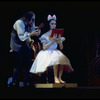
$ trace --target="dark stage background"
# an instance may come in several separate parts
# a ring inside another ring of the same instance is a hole
[[[84,2],[74,1],[48,1],[15,1],[3,2],[4,1],[0,2],[0,83],[2,87],[6,87],[6,83],[10,73],[11,73],[9,67],[9,54],[10,46],[9,48],[10,40],[10,36],[14,22],[24,13],[31,10],[31,11],[35,12],[36,16],[36,23],[37,27],[41,22],[44,22],[45,23],[45,27],[43,28],[42,33],[48,31],[46,24],[47,20],[47,15],[50,14],[56,14],[57,18],[57,28],[64,28],[65,30],[64,36],[66,37],[66,41],[64,43],[64,47],[63,52],[70,60],[73,67],[75,71],[74,73],[68,74],[64,73],[64,74],[63,78],[67,80],[69,82],[73,82],[78,83],[78,86],[83,86],[81,87],[88,86],[88,68],[92,59],[96,56],[96,45],[95,38],[96,34],[100,32],[100,2],[91,2],[93,1],[88,2],[82,1]]]

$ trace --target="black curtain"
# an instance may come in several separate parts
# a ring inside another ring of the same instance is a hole
[[[64,41],[64,46],[63,53],[69,58],[74,69],[75,70],[73,80],[79,84],[79,86],[87,86],[88,78],[88,63],[87,56],[90,58],[90,62],[95,56],[95,33],[98,33],[100,29],[99,30],[100,17],[99,13],[100,7],[100,2],[90,2],[68,1],[12,1],[6,2],[8,1],[2,2],[4,1],[0,2],[0,28],[1,26],[0,35],[0,42],[1,44],[0,49],[1,57],[0,55],[1,69],[1,73],[0,73],[2,77],[0,80],[2,80],[3,84],[5,83],[6,85],[7,79],[8,77],[10,72],[9,67],[9,55],[10,45],[9,47],[10,41],[10,36],[14,22],[19,18],[23,15],[22,14],[26,12],[31,10],[31,11],[35,12],[36,16],[36,23],[37,27],[41,22],[45,22],[45,26],[42,30],[42,34],[47,31],[48,31],[47,22],[47,15],[49,14],[54,15],[52,14],[56,14],[57,18],[57,28],[64,28],[65,30],[64,36],[66,39],[65,43]]]

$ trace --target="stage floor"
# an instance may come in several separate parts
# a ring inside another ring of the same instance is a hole
[[[78,84],[76,83],[65,83],[61,84],[63,83],[56,84],[50,83],[46,83],[48,84],[35,84],[35,87],[38,88],[77,88],[78,86]]]

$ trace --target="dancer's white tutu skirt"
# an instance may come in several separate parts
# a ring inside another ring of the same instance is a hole
[[[64,65],[64,67],[65,71],[70,72],[74,71],[72,67],[68,58],[59,50],[47,50],[43,51],[44,50],[40,51],[34,61],[30,70],[30,73],[42,73],[46,71],[48,67],[52,67],[54,65]]]

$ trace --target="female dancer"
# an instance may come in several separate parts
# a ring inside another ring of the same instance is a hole
[[[37,56],[35,60],[32,65],[31,69],[30,70],[31,73],[42,73],[46,71],[48,67],[49,67],[53,66],[54,74],[54,82],[57,83],[64,83],[66,82],[61,79],[63,72],[63,71],[66,67],[68,70],[66,70],[70,72],[74,71],[71,65],[69,60],[61,51],[57,49],[58,44],[61,50],[63,49],[63,44],[62,44],[65,39],[66,38],[62,37],[59,35],[57,39],[57,35],[54,35],[53,38],[51,37],[52,29],[55,29],[56,27],[56,15],[50,16],[52,15],[48,15],[47,19],[49,22],[50,30],[44,34],[39,38],[43,46],[43,50],[40,51]]]

